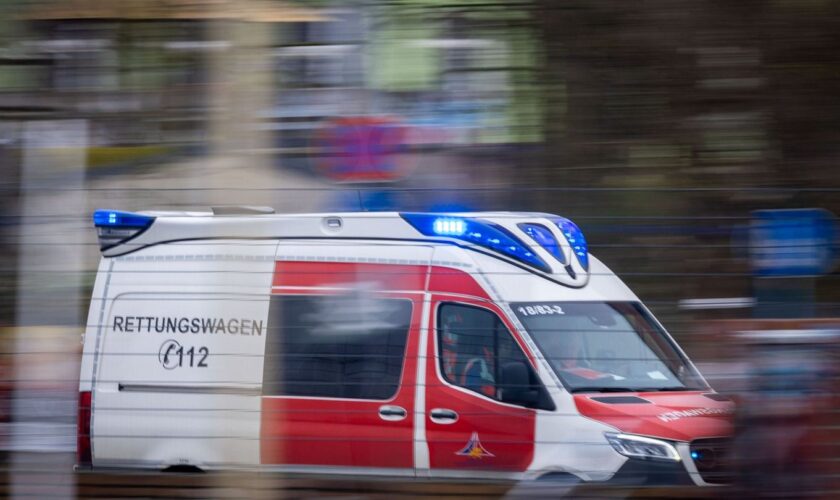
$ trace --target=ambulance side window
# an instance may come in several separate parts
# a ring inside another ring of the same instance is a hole
[[[554,409],[547,393],[531,367],[526,357],[504,324],[497,315],[486,309],[458,304],[447,303],[441,305],[438,311],[437,334],[438,356],[441,374],[448,382],[499,401],[533,408]],[[520,378],[512,385],[508,379],[517,371]]]
[[[270,304],[268,330],[264,363],[263,395],[386,400],[395,395],[399,387],[411,317],[412,305],[410,300],[358,295],[322,296],[272,296]]]

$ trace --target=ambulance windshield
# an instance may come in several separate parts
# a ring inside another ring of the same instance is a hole
[[[702,390],[709,388],[693,367],[639,304],[630,302],[530,302],[510,304],[513,310],[528,331],[551,366],[571,392],[612,392]]]

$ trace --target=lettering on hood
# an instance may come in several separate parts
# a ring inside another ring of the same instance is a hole
[[[137,333],[167,333],[220,334],[250,336],[262,336],[265,329],[264,321],[244,318],[213,318],[179,317],[133,316],[113,316],[112,330],[116,332]]]
[[[681,419],[687,417],[710,416],[721,415],[728,415],[733,413],[732,408],[692,408],[694,409],[681,410],[664,413],[657,416],[662,422],[669,422]]]

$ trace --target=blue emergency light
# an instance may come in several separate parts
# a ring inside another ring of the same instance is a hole
[[[436,218],[433,223],[433,230],[436,235],[461,236],[466,232],[466,224],[463,219],[449,218]]]
[[[131,239],[143,232],[154,222],[155,217],[135,213],[112,210],[96,210],[93,215],[93,221],[97,230],[100,246],[100,250],[106,250]]]
[[[401,213],[400,216],[421,233],[426,236],[447,237],[464,241],[480,247],[487,248],[547,273],[551,273],[551,268],[522,241],[506,229],[491,222],[475,218],[446,216],[438,214],[412,213]]]
[[[106,226],[113,227],[148,227],[154,221],[155,217],[134,213],[121,211],[107,210],[96,210],[93,215],[93,222],[96,227]]]
[[[521,223],[517,226],[542,247],[556,258],[561,264],[566,265],[566,259],[557,240],[549,229],[541,224],[525,223]]]
[[[568,219],[561,217],[550,218],[557,226],[566,238],[573,251],[577,257],[582,267],[587,271],[589,267],[588,252],[588,246],[582,231],[575,223]]]

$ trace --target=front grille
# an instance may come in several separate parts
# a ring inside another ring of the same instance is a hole
[[[733,476],[733,463],[731,451],[731,440],[724,438],[713,438],[711,439],[699,439],[691,442],[689,447],[692,459],[702,479],[708,483],[720,484],[725,483],[731,483]]]

